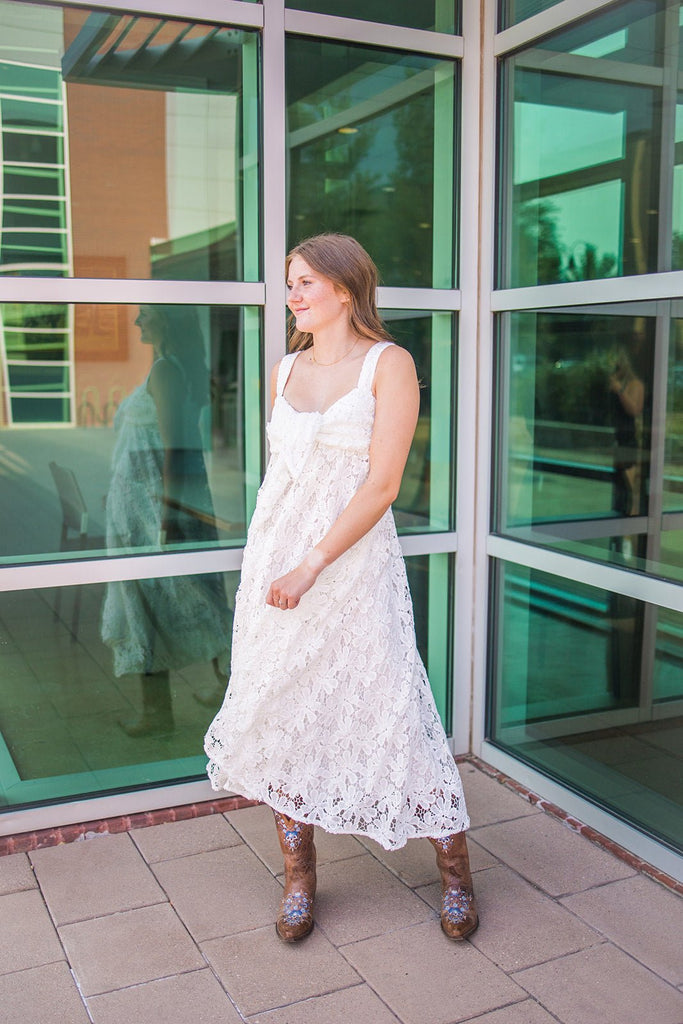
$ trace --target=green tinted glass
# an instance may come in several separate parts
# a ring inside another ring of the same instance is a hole
[[[500,211],[499,287],[511,287],[646,273],[669,268],[671,224],[680,234],[680,193],[672,200],[676,185],[668,172],[676,117],[663,54],[678,45],[679,28],[665,14],[666,4],[662,2],[618,4],[606,13],[548,37],[504,61],[501,94],[503,98]]]
[[[453,314],[441,312],[413,312],[384,310],[381,314],[392,336],[413,354],[421,386],[419,420],[403,478],[401,489],[393,508],[399,532],[404,534],[453,529],[455,418],[452,413],[456,386],[456,359]]]
[[[260,312],[251,307],[0,304],[0,336],[4,338],[5,392],[0,432],[7,470],[3,490],[7,521],[0,543],[0,560],[6,563],[37,561],[45,557],[69,559],[83,552],[133,554],[242,544],[261,473],[261,437],[259,376],[261,371]]]
[[[239,573],[214,573],[0,594],[0,631],[2,635],[2,689],[0,693],[0,803],[10,807],[74,798],[203,775],[206,758],[201,754],[204,731],[224,696],[229,664],[232,612]]]
[[[499,22],[501,30],[557,5],[561,0],[499,0]]]
[[[303,238],[327,230],[351,234],[364,245],[378,265],[383,285],[449,288],[453,286],[455,241],[454,216],[455,63],[430,57],[292,37],[287,41],[287,81],[289,168],[289,243],[294,244]]]
[[[0,0],[0,180],[0,273],[97,278],[148,278],[206,280],[259,280],[258,113],[259,33],[225,27],[77,8],[21,4]]]
[[[681,507],[681,439],[679,371],[676,359],[679,321],[664,315],[669,303],[620,306],[505,314],[499,322],[498,363],[495,529],[510,536],[642,571],[683,580],[683,535],[675,511]],[[674,342],[667,373],[666,351],[670,321]],[[667,415],[667,431],[653,428]]]
[[[425,666],[431,687],[444,728],[450,735],[451,707],[451,687],[450,682],[452,669],[450,659],[453,614],[452,587],[453,560],[451,555],[441,553],[406,557],[406,567],[414,610],[416,637],[419,654]]]
[[[446,33],[453,33],[456,29],[456,20],[460,14],[460,4],[451,0],[424,0],[418,4],[411,0],[392,0],[391,4],[383,0],[313,0],[288,0],[286,7],[317,13],[383,23],[419,29],[434,30]]]
[[[680,785],[680,726],[674,702],[667,717],[663,698],[680,698],[683,673],[683,646],[681,642],[681,615],[660,614],[656,645],[651,642],[657,610],[633,599],[506,563],[499,566],[497,606],[500,610],[491,665],[493,699],[488,731],[493,743],[659,839],[680,846],[683,842],[682,792]],[[653,698],[651,676],[655,665],[655,692]]]

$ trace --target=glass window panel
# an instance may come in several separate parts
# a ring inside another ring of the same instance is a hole
[[[673,186],[673,225],[672,248],[672,269],[677,270],[683,269],[683,93],[679,93],[676,109],[675,136],[675,160]],[[683,63],[683,46],[681,52],[681,60]]]
[[[5,304],[0,309],[7,356],[0,428],[6,471],[3,492],[8,527],[0,542],[0,562],[9,563],[71,558],[83,551],[99,554],[136,553],[241,545],[260,480],[262,438],[259,383],[261,371],[260,314],[252,307]],[[59,385],[68,393],[63,397],[32,397]],[[50,360],[65,363],[50,369]]]
[[[3,229],[20,229],[29,230],[37,228],[65,228],[65,205],[63,200],[21,199],[13,199],[5,198],[3,206]]]
[[[654,378],[657,325],[654,305],[640,304],[630,316],[628,303],[608,313],[604,307],[507,313],[500,318],[498,348],[497,436],[494,528],[509,536],[626,567],[683,580],[683,522],[674,514],[682,509],[680,393],[677,382],[679,320],[673,319],[670,371],[663,385]],[[668,317],[661,315],[661,335],[668,329]],[[661,501],[667,516],[656,513]],[[660,396],[663,401],[659,409],[653,404]],[[662,425],[653,433],[653,422]],[[651,451],[659,451],[653,463]]]
[[[457,64],[426,56],[292,37],[287,40],[287,84],[289,167],[289,240],[292,245],[302,238],[326,230],[352,234],[366,247],[377,263],[384,286],[453,287],[455,239],[454,222],[455,84]]]
[[[232,616],[238,572],[149,579],[0,594],[0,721],[0,803],[11,808],[204,776],[203,736],[224,695],[229,662]],[[146,731],[141,716],[146,706],[148,714]]]
[[[667,609],[659,609],[657,616],[657,626],[654,677],[654,701],[664,704],[683,700],[683,618],[683,613]],[[678,734],[674,751],[680,753],[681,749],[680,734]],[[681,710],[678,705],[675,710]]]
[[[9,364],[8,369],[9,388],[12,393],[37,391],[46,392],[66,392],[69,388],[69,367],[65,366],[35,365],[25,362],[15,365]]]
[[[671,130],[663,124],[664,52],[676,42],[665,40],[664,2],[620,4],[610,11],[554,34],[503,62],[502,88],[503,106],[501,154],[500,232],[498,286],[511,287],[649,273],[657,270],[662,134]],[[667,233],[671,225],[663,224],[660,229]]]
[[[455,440],[454,396],[456,389],[456,352],[454,338],[454,319],[451,313],[436,312],[383,310],[381,315],[389,331],[398,343],[410,351],[415,361],[421,386],[419,418],[415,436],[408,459],[400,492],[393,506],[394,514],[399,532],[403,534],[453,529],[454,488],[453,483]]]
[[[647,672],[642,670],[644,625],[655,610],[630,598],[504,562],[498,567],[495,651],[491,664],[493,695],[488,732],[493,742],[519,759],[665,842],[683,845],[683,789],[680,770],[680,719],[655,717],[648,691]],[[670,685],[679,697],[683,666],[680,636],[675,643],[661,620],[657,651],[660,688]]]
[[[442,553],[430,555],[410,556],[406,558],[406,567],[414,610],[417,646],[427,673],[441,719],[447,734],[451,734],[451,660],[453,608],[452,603],[452,583],[453,559],[451,555]]]
[[[42,164],[43,163],[54,164],[63,162],[62,141],[60,137],[56,136],[12,132],[6,131],[3,135],[2,143],[4,160],[17,162]]]
[[[683,317],[674,317],[671,322],[671,330],[667,386],[667,400],[665,438],[664,492],[663,507],[666,512],[683,512]]]
[[[8,84],[9,92],[0,102],[0,124],[5,136],[3,188],[14,228],[36,227],[32,214],[12,196],[62,196],[69,209],[64,221],[69,233],[58,274],[84,277],[213,280],[259,280],[258,32],[80,8],[44,6],[0,1],[0,81]],[[51,257],[40,249],[15,251],[3,249],[5,273],[49,273]],[[58,168],[68,153],[66,175]],[[25,164],[44,164],[40,171]]]
[[[561,0],[499,0],[499,19],[500,29],[505,29],[555,5]]]
[[[311,12],[376,22],[386,23],[411,28],[433,30],[451,34],[456,31],[456,16],[459,24],[460,4],[451,0],[423,0],[418,5],[412,0],[395,0],[390,4],[383,0],[315,0],[288,0],[287,7]]]

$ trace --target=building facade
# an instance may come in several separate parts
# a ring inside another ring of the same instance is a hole
[[[414,598],[418,642],[454,753],[473,752],[678,879],[683,873],[683,6],[678,0],[484,0],[480,3],[332,0],[153,0],[59,4],[0,0],[0,474],[0,830],[3,834],[210,798],[200,742],[227,684],[231,616],[245,534],[264,466],[269,372],[286,347],[284,254],[298,239],[325,230],[353,233],[373,255],[380,269],[379,306],[392,334],[414,354],[422,386],[420,420],[395,512]],[[152,400],[146,381],[160,344],[177,362],[187,387],[166,405]]]

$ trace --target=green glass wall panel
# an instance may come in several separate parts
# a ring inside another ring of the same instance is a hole
[[[420,412],[415,436],[408,459],[400,492],[393,506],[397,526],[401,534],[445,531],[454,528],[454,490],[455,418],[452,413],[457,386],[456,374],[457,356],[454,337],[454,317],[451,313],[382,310],[381,315],[395,340],[410,351],[415,361],[420,385]]]
[[[202,776],[206,760],[201,750],[204,731],[224,697],[230,650],[230,628],[238,573],[218,573],[0,594],[0,806],[8,808],[75,798]],[[138,720],[144,704],[152,713],[154,728],[146,734],[128,735]]]
[[[442,722],[449,735],[451,731],[451,696],[453,596],[453,556],[443,553],[430,555],[410,556],[406,558],[406,568],[414,608],[416,639],[419,653],[427,672],[430,684]]]
[[[500,0],[499,7],[499,29],[505,29],[556,5],[561,0]]]
[[[683,535],[674,513],[681,509],[681,460],[682,440],[679,336],[680,320],[672,318],[668,368],[664,360],[662,380],[654,380],[658,324],[670,323],[661,306],[659,322],[655,305],[642,303],[632,313],[630,305],[569,310],[523,311],[503,315],[499,321],[494,529],[509,536],[626,567],[683,580]],[[666,515],[653,514],[661,505]],[[660,338],[668,327],[660,326]]]
[[[0,273],[109,278],[216,280],[258,280],[260,272],[259,159],[259,33],[227,27],[74,8],[1,1],[0,6],[0,128],[2,135],[0,174]],[[68,213],[60,224],[65,233],[58,246],[17,240],[14,233],[37,228],[35,202],[44,198],[60,199]]]
[[[288,0],[286,7],[317,13],[390,24],[418,29],[434,30],[446,33],[455,33],[460,17],[460,3],[449,0],[426,0],[418,4],[411,0],[396,0],[389,4],[384,0],[313,0]]]
[[[668,243],[666,265],[657,263],[660,243],[672,230],[680,232],[680,193],[676,199],[675,182],[662,172],[676,130],[670,112],[665,54],[678,45],[664,2],[624,3],[542,40],[503,61],[501,78],[500,209],[501,229],[498,256],[498,286],[509,287],[647,273],[668,268]]]
[[[455,283],[455,94],[457,63],[430,57],[291,36],[287,41],[287,79],[289,182],[289,244],[324,230],[353,234],[377,261],[383,285],[449,288]]]
[[[5,424],[0,433],[8,471],[2,493],[7,525],[0,542],[0,562],[15,563],[71,558],[85,551],[100,555],[241,545],[261,473],[261,374],[260,311],[249,307],[4,304],[0,309],[5,345]],[[167,380],[155,388],[154,368],[161,364],[167,369]],[[49,423],[68,423],[68,430],[49,427]],[[88,525],[80,529],[83,513]]]
[[[659,717],[654,713],[642,660],[642,626],[654,610],[636,600],[508,563],[500,563],[496,588],[495,638],[491,663],[491,695],[488,736],[501,748],[662,841],[681,847],[683,841],[681,805],[683,801],[680,768],[680,719]],[[683,667],[679,615],[659,620],[655,694],[679,696]]]

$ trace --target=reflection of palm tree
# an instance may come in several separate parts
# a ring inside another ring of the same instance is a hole
[[[612,276],[615,272],[617,262],[616,255],[609,253],[604,253],[599,256],[597,246],[591,243],[581,242],[573,246],[567,263],[566,280],[578,281],[598,279]]]

